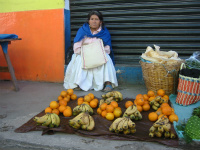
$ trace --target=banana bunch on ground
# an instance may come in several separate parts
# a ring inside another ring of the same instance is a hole
[[[82,105],[77,105],[77,106],[73,108],[73,115],[75,116],[81,113],[82,112],[86,112],[90,114],[91,116],[93,113],[93,109],[87,104],[80,104]]]
[[[93,117],[91,116],[86,112],[81,112],[81,113],[77,115],[77,116],[70,120],[69,121],[69,125],[75,129],[80,129],[80,128],[84,130],[89,130],[89,131],[94,129],[95,125],[95,123]]]
[[[126,110],[123,115],[123,117],[130,117],[131,120],[141,120],[142,118],[142,117],[141,113],[137,110],[137,106],[135,105],[131,105],[133,106],[129,106]]]
[[[150,104],[154,110],[157,110],[160,106],[161,104],[165,102],[164,99],[161,98],[161,96],[156,96],[158,97],[154,97],[156,98],[151,101],[150,100]]]
[[[149,136],[152,137],[162,137],[164,135],[165,138],[175,138],[176,136],[174,132],[172,131],[171,130],[171,122],[170,124],[169,119],[163,116],[164,117],[159,118],[153,125],[149,130]]]
[[[105,102],[108,104],[110,104],[113,100],[118,102],[123,100],[123,95],[118,91],[112,91],[110,92],[109,92],[105,94],[102,95],[102,98],[104,99],[104,103]]]
[[[44,116],[40,117],[34,117],[34,121],[37,122],[38,125],[47,126],[51,128],[56,127],[58,127],[60,124],[60,118],[57,114],[53,113],[46,113]]]
[[[123,132],[123,134],[132,134],[136,132],[135,126],[136,126],[134,122],[133,123],[129,117],[121,117],[119,118],[118,118],[115,120],[114,121],[109,128],[109,130],[110,132],[121,133]]]

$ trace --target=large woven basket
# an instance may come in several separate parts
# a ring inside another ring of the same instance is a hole
[[[142,69],[144,82],[148,91],[151,90],[155,92],[156,93],[158,89],[163,89],[167,95],[173,94],[177,94],[178,78],[178,71],[180,70],[180,66],[182,62],[183,61],[178,61],[172,65],[157,63],[151,63],[145,62],[141,60],[140,62]]]

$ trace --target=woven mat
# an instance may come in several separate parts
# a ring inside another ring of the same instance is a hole
[[[174,139],[165,139],[164,137],[160,138],[155,137],[151,138],[148,136],[150,127],[154,124],[152,122],[148,120],[148,116],[149,112],[155,111],[151,108],[150,111],[141,113],[143,117],[142,120],[138,121],[134,121],[136,125],[136,133],[128,135],[120,134],[113,133],[109,131],[109,127],[112,123],[113,121],[106,120],[106,119],[97,114],[97,109],[98,108],[94,109],[94,114],[91,116],[94,118],[95,122],[95,126],[94,130],[90,131],[80,130],[73,129],[69,124],[68,121],[74,117],[64,117],[61,113],[60,115],[61,123],[59,127],[57,128],[50,128],[41,126],[37,126],[33,119],[35,116],[32,118],[27,122],[15,130],[15,132],[20,133],[24,133],[32,131],[42,131],[42,135],[47,134],[54,134],[57,132],[61,132],[69,134],[77,134],[77,135],[100,139],[122,140],[127,141],[141,141],[156,142],[169,146],[174,147],[178,147],[179,143],[178,137]],[[135,99],[125,98],[123,101],[119,102],[119,106],[122,108],[122,112],[126,111],[125,110],[125,103],[128,99],[133,101]],[[72,110],[77,104],[77,101],[70,101],[67,106],[71,106]],[[45,114],[44,109],[43,111],[36,115],[37,116],[42,116]],[[172,129],[175,133],[175,131],[172,125]]]

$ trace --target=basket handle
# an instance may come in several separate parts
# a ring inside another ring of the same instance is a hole
[[[180,70],[186,68],[186,67],[185,63],[182,63],[180,69]]]

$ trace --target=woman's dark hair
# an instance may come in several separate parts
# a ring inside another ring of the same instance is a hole
[[[102,13],[96,10],[91,10],[93,11],[89,12],[87,20],[88,25],[89,23],[89,21],[92,15],[97,15],[100,20],[102,23],[102,28],[104,28],[104,24],[103,17]]]

